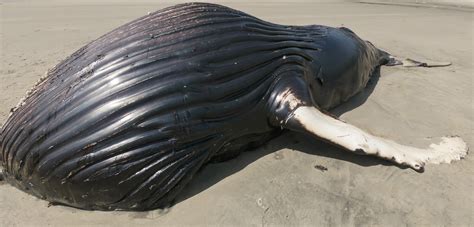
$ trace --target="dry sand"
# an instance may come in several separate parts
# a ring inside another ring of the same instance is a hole
[[[145,212],[102,212],[86,211],[60,206],[51,206],[6,184],[0,185],[0,226],[22,226],[103,225],[126,226],[141,224],[171,226],[194,225],[244,226],[265,225],[310,225],[314,226],[367,225],[393,226],[408,225],[437,225],[444,226],[473,225],[473,187],[474,159],[471,153],[465,160],[448,165],[428,165],[425,172],[420,174],[408,169],[402,169],[374,158],[352,155],[335,147],[289,132],[257,150],[244,153],[234,160],[205,167],[181,195],[177,204],[170,209]],[[276,3],[253,3],[249,1],[228,1],[224,4],[273,22],[288,24],[320,24],[349,27],[362,37],[396,55],[438,61],[451,61],[454,65],[443,68],[384,68],[380,79],[371,94],[370,88],[336,111],[343,119],[372,133],[414,146],[424,146],[443,135],[461,135],[473,149],[473,11],[389,5],[346,3],[330,1],[289,3],[281,0]],[[118,0],[40,1],[2,0],[1,11],[0,125],[5,121],[9,111],[32,85],[51,67],[83,45],[116,27],[137,17],[172,4],[155,1],[133,1],[133,4]],[[328,171],[318,170],[315,165],[326,166]]]

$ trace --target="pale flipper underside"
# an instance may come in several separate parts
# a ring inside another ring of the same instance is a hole
[[[399,144],[393,141],[372,135],[354,126],[337,119],[322,112],[316,108],[311,106],[300,106],[287,118],[287,125],[292,128],[300,128],[299,130],[307,133],[340,146],[350,151],[360,154],[371,155],[386,159],[401,165],[410,167],[418,171],[422,171],[425,164],[430,163],[437,164],[442,163],[446,163],[463,158],[467,153],[468,149],[467,144],[459,137],[442,137],[440,144],[431,144],[429,148],[423,149]]]

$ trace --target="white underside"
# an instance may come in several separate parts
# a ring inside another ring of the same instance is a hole
[[[390,140],[372,135],[354,126],[334,118],[323,113],[314,107],[307,107],[303,106],[297,108],[292,117],[302,124],[308,132],[316,136],[341,146],[351,151],[365,153],[363,154],[374,155],[386,159],[391,160],[399,164],[406,165],[418,170],[422,169],[425,163],[431,163],[435,164],[444,163],[449,163],[454,160],[459,160],[467,154],[468,148],[466,143],[459,137],[442,137],[440,144],[431,144],[429,148],[423,149],[402,145]]]

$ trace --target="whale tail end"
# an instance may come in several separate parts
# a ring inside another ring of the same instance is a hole
[[[400,65],[404,67],[444,67],[449,66],[453,63],[449,62],[430,61],[428,60],[415,60],[411,58],[401,57],[395,56],[383,50],[377,48],[379,51],[380,60],[380,64],[386,66],[396,66]]]

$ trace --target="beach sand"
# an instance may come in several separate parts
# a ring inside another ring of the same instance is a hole
[[[403,169],[376,158],[354,155],[332,146],[295,133],[286,133],[257,150],[249,151],[230,161],[206,166],[193,180],[178,198],[177,204],[168,209],[145,212],[107,212],[87,211],[61,206],[54,206],[0,182],[0,226],[37,226],[104,225],[116,226],[145,225],[179,226],[188,225],[215,226],[271,226],[280,225],[293,226],[304,225],[308,226],[375,225],[381,226],[422,225],[450,226],[473,225],[474,210],[474,159],[471,153],[466,159],[450,164],[428,165],[425,172],[420,174],[410,169]],[[290,3],[286,1],[252,3],[246,1],[228,1],[221,3],[269,21],[284,24],[318,24],[349,27],[360,36],[395,55],[420,59],[453,62],[452,66],[440,68],[422,68],[384,67],[377,82],[334,112],[346,121],[372,133],[408,145],[424,147],[444,135],[460,135],[472,149],[474,145],[473,126],[473,12],[469,10],[455,10],[451,8],[415,7],[327,1]],[[80,47],[116,27],[145,14],[173,4],[142,0],[131,3],[118,0],[39,1],[3,0],[1,4],[0,33],[1,44],[0,93],[0,124],[4,123],[10,111],[30,87],[49,69]],[[326,167],[328,171],[322,171],[317,165]]]

